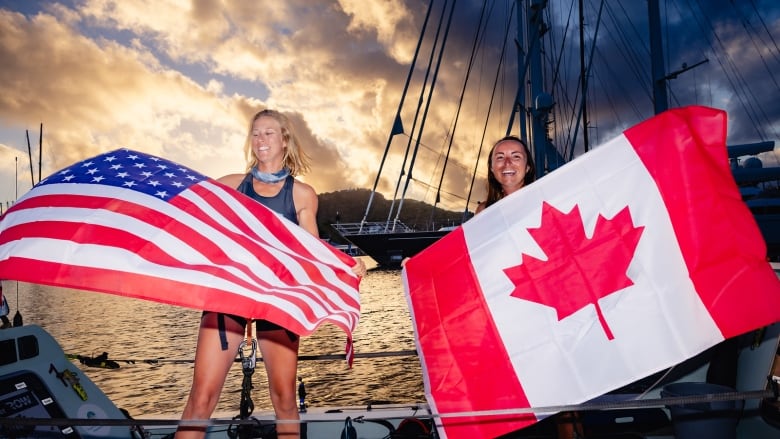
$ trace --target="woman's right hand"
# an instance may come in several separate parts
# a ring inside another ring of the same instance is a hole
[[[365,264],[363,260],[359,258],[353,258],[356,262],[356,264],[351,267],[354,274],[358,276],[360,278],[364,278],[367,273],[367,269]]]

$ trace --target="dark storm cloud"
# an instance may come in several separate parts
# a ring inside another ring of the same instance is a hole
[[[757,2],[754,9],[747,4],[717,0],[708,2],[661,2],[662,39],[666,75],[680,74],[668,80],[670,107],[696,104],[709,105],[724,109],[729,113],[730,125],[729,143],[743,143],[778,139],[778,107],[771,98],[780,91],[777,84],[780,61],[776,40],[780,33],[776,2]],[[647,2],[607,2],[598,36],[598,46],[593,65],[590,109],[600,132],[611,134],[652,115],[652,100],[649,31],[647,16]],[[594,3],[588,12],[589,33],[593,33],[597,9]],[[703,64],[683,72],[685,68],[706,60]],[[602,141],[612,137],[602,135]]]
[[[385,147],[429,2],[344,0],[320,2],[301,0],[280,1],[270,8],[243,1],[195,2],[192,8],[169,3],[86,0],[78,3],[43,2],[32,11],[0,2],[0,54],[11,62],[0,73],[4,92],[0,98],[0,142],[10,144],[6,130],[13,130],[15,140],[44,121],[50,151],[55,150],[58,164],[83,158],[88,153],[123,146],[164,154],[214,177],[243,168],[240,151],[248,118],[260,108],[272,107],[293,115],[317,160],[338,165],[315,169],[306,179],[321,193],[347,188],[371,188]],[[483,151],[472,203],[484,196],[484,155],[492,143],[506,133],[518,84],[515,7],[528,2],[459,0],[455,11],[430,108],[420,89],[439,19],[450,17],[442,2],[436,2],[402,113],[405,134],[394,139],[379,188],[391,196],[408,145],[419,148],[411,194],[431,202],[447,150],[451,149],[442,192],[466,197],[478,153]],[[667,74],[707,58],[708,62],[669,81],[671,105],[703,104],[724,108],[730,113],[729,143],[777,140],[780,106],[773,101],[778,95],[780,6],[769,0],[746,2],[681,0],[660,2]],[[592,146],[610,139],[625,128],[653,115],[646,1],[606,1],[590,78],[588,113]],[[543,57],[559,70],[545,70],[546,90],[556,98],[555,143],[562,149],[575,130],[568,122],[577,109],[579,58],[576,0],[550,0],[543,14],[548,27]],[[586,2],[586,40],[593,40],[600,1]],[[483,25],[461,106],[461,96],[480,20]],[[415,108],[420,100],[427,117],[418,146],[421,118],[415,126]],[[550,86],[553,77],[566,79],[566,86]],[[582,152],[583,127],[579,127],[577,154]],[[4,176],[13,172],[5,160],[0,169]],[[737,72],[725,77],[723,65]],[[498,57],[505,48],[503,64]]]
[[[690,1],[660,2],[661,37],[664,54],[664,74],[668,76],[668,108],[696,104],[722,108],[729,113],[729,145],[778,139],[780,105],[776,104],[780,67],[777,40],[780,35],[779,6],[773,2],[736,2],[717,0],[708,2]],[[510,32],[517,32],[513,2],[460,2],[450,29],[431,111],[422,140],[431,156],[422,163],[438,163],[451,135],[456,108],[480,18],[490,22],[483,30],[466,100],[450,159],[445,188],[467,187],[476,154],[482,144],[483,156],[493,141],[504,134],[511,112],[510,105],[517,88],[518,59],[511,33],[502,69],[493,108],[495,123],[486,124],[487,106],[508,19],[512,18]],[[605,2],[599,21],[599,7],[603,2],[586,1],[584,29],[586,44],[584,52],[588,61],[593,55],[588,87],[588,130],[591,148],[612,138],[627,128],[653,115],[654,103],[647,2]],[[577,134],[574,156],[583,153],[583,127],[574,125],[572,118],[579,112],[580,78],[579,28],[577,2],[549,1],[543,15],[548,28],[543,45],[545,90],[554,96],[556,112],[550,130],[559,149],[571,154],[570,141]],[[448,10],[434,9],[431,27],[448,16]],[[430,29],[422,52],[428,56],[434,31]],[[413,114],[408,109],[403,122],[409,131]],[[477,175],[484,178],[484,158]],[[688,67],[705,60],[710,60],[694,68]],[[413,107],[419,95],[412,94]],[[591,51],[594,38],[597,46]]]

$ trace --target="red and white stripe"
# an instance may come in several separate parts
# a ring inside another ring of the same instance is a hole
[[[352,259],[251,199],[215,181],[206,180],[194,185],[167,201],[133,190],[94,184],[54,183],[35,187],[6,212],[0,223],[0,278],[104,292],[189,307],[269,320],[301,335],[311,334],[321,323],[330,322],[345,330],[350,337],[358,322],[360,309],[357,278],[351,271]]]

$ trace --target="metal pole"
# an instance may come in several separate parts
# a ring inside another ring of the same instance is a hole
[[[654,113],[658,114],[668,109],[668,98],[666,86],[666,78],[664,61],[663,56],[663,47],[660,20],[660,13],[658,0],[648,0],[649,36],[650,42],[651,60],[652,80],[654,103]]]

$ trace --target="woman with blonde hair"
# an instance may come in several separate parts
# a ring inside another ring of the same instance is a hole
[[[244,150],[248,165],[245,173],[227,175],[217,180],[269,207],[312,234],[318,236],[316,219],[318,200],[315,189],[294,177],[309,170],[310,159],[302,149],[292,125],[287,117],[278,111],[266,109],[256,113],[251,120]],[[246,326],[252,322],[238,316],[205,311],[201,319],[196,350],[192,387],[181,419],[204,420],[210,418],[217,405],[225,380],[237,354],[237,350],[244,337]],[[278,421],[297,421],[299,417],[296,396],[296,384],[299,336],[276,324],[265,320],[255,320],[257,339],[268,379],[270,398]],[[277,423],[277,435],[284,438],[298,438],[301,431],[298,422]],[[201,437],[205,436],[205,426],[189,427],[179,426],[176,438]],[[353,270],[360,277],[366,274],[365,264],[358,258]]]

